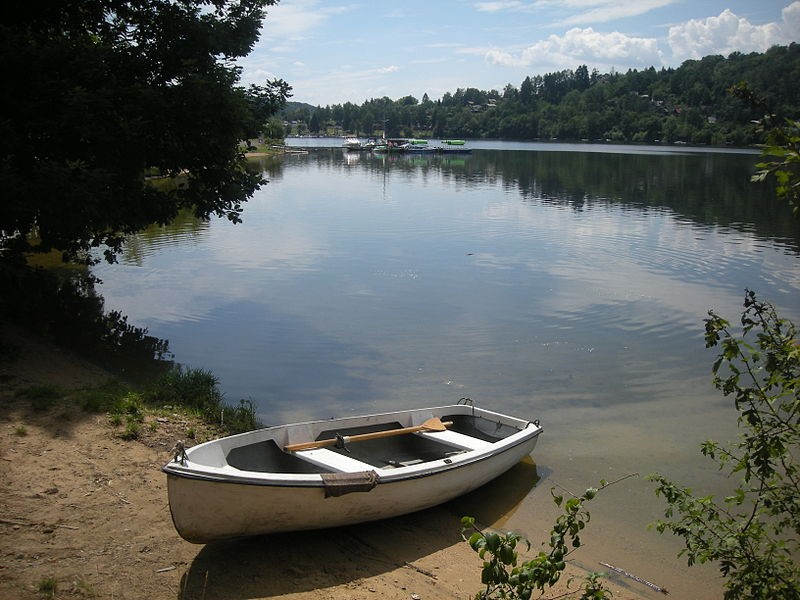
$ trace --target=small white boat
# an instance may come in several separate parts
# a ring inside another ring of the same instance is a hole
[[[184,539],[195,543],[278,532],[334,527],[392,517],[431,507],[471,491],[496,478],[531,453],[542,430],[537,420],[532,422],[464,404],[301,423],[271,427],[207,442],[186,450],[179,446],[174,458],[162,468],[167,475],[169,503],[175,528]]]
[[[343,143],[342,148],[347,151],[360,151],[364,149],[363,145],[360,139],[353,137],[345,137]]]
[[[471,149],[467,145],[466,140],[451,139],[446,140],[441,140],[436,148],[437,152],[444,154],[458,153],[461,154],[471,153]]]
[[[407,144],[405,151],[409,153],[417,154],[432,153],[436,151],[435,147],[428,145],[428,140],[416,139],[410,139]]]

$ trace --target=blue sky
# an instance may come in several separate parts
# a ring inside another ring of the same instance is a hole
[[[688,59],[734,52],[761,52],[774,45],[800,41],[800,1],[750,0],[407,0],[388,2],[378,0],[284,0],[269,9],[255,51],[241,62],[243,84],[258,83],[278,76],[293,86],[293,100],[321,106],[349,101],[360,105],[365,100],[386,96],[396,99],[410,94],[420,100],[425,92],[433,101],[458,88],[503,89],[508,83],[518,87],[525,77],[585,65],[602,73],[650,67],[676,67]]]

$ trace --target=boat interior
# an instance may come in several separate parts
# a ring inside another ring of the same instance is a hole
[[[409,466],[426,462],[446,459],[465,452],[485,448],[495,442],[518,432],[517,428],[477,415],[442,415],[442,422],[452,422],[445,431],[427,431],[348,443],[338,447],[330,446],[286,453],[272,438],[230,449],[226,458],[229,465],[242,471],[307,474],[311,473],[358,472],[373,469],[388,469]],[[356,427],[322,430],[316,437],[316,441],[403,428],[399,422],[385,422]]]

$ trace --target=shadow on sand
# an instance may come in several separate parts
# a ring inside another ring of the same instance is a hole
[[[540,479],[535,464],[527,458],[498,478],[475,491],[441,506],[397,518],[334,529],[281,534],[206,545],[200,551],[183,577],[178,598],[202,598],[206,600],[234,600],[285,595],[336,586],[361,578],[374,576],[411,564],[421,558],[456,544],[464,543],[460,536],[460,518],[464,515],[474,516],[480,523],[499,526],[511,515]]]

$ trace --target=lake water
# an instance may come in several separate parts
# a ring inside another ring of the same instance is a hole
[[[735,415],[726,400],[710,386],[713,352],[703,348],[703,320],[710,307],[735,322],[747,287],[774,303],[782,315],[800,323],[800,226],[768,187],[748,182],[759,156],[751,152],[678,148],[475,142],[472,155],[406,157],[342,153],[339,140],[290,140],[309,149],[308,154],[253,160],[270,180],[246,206],[243,225],[183,217],[168,227],[154,228],[134,238],[117,266],[98,265],[106,307],[128,314],[131,322],[168,341],[178,363],[213,370],[229,401],[251,398],[265,424],[455,402],[465,396],[490,408],[541,421],[545,429],[534,455],[541,482],[506,478],[502,490],[522,486],[524,498],[491,520],[497,526],[520,529],[538,544],[558,514],[548,493],[553,484],[574,492],[633,473],[642,474],[605,490],[589,507],[593,517],[576,562],[599,571],[598,561],[611,563],[670,589],[676,598],[720,597],[714,569],[687,567],[676,555],[680,542],[645,529],[664,509],[643,476],[657,470],[699,491],[724,492],[726,482],[699,452],[699,443],[709,437],[726,440],[735,435]],[[491,485],[462,509],[479,513],[492,507]]]

